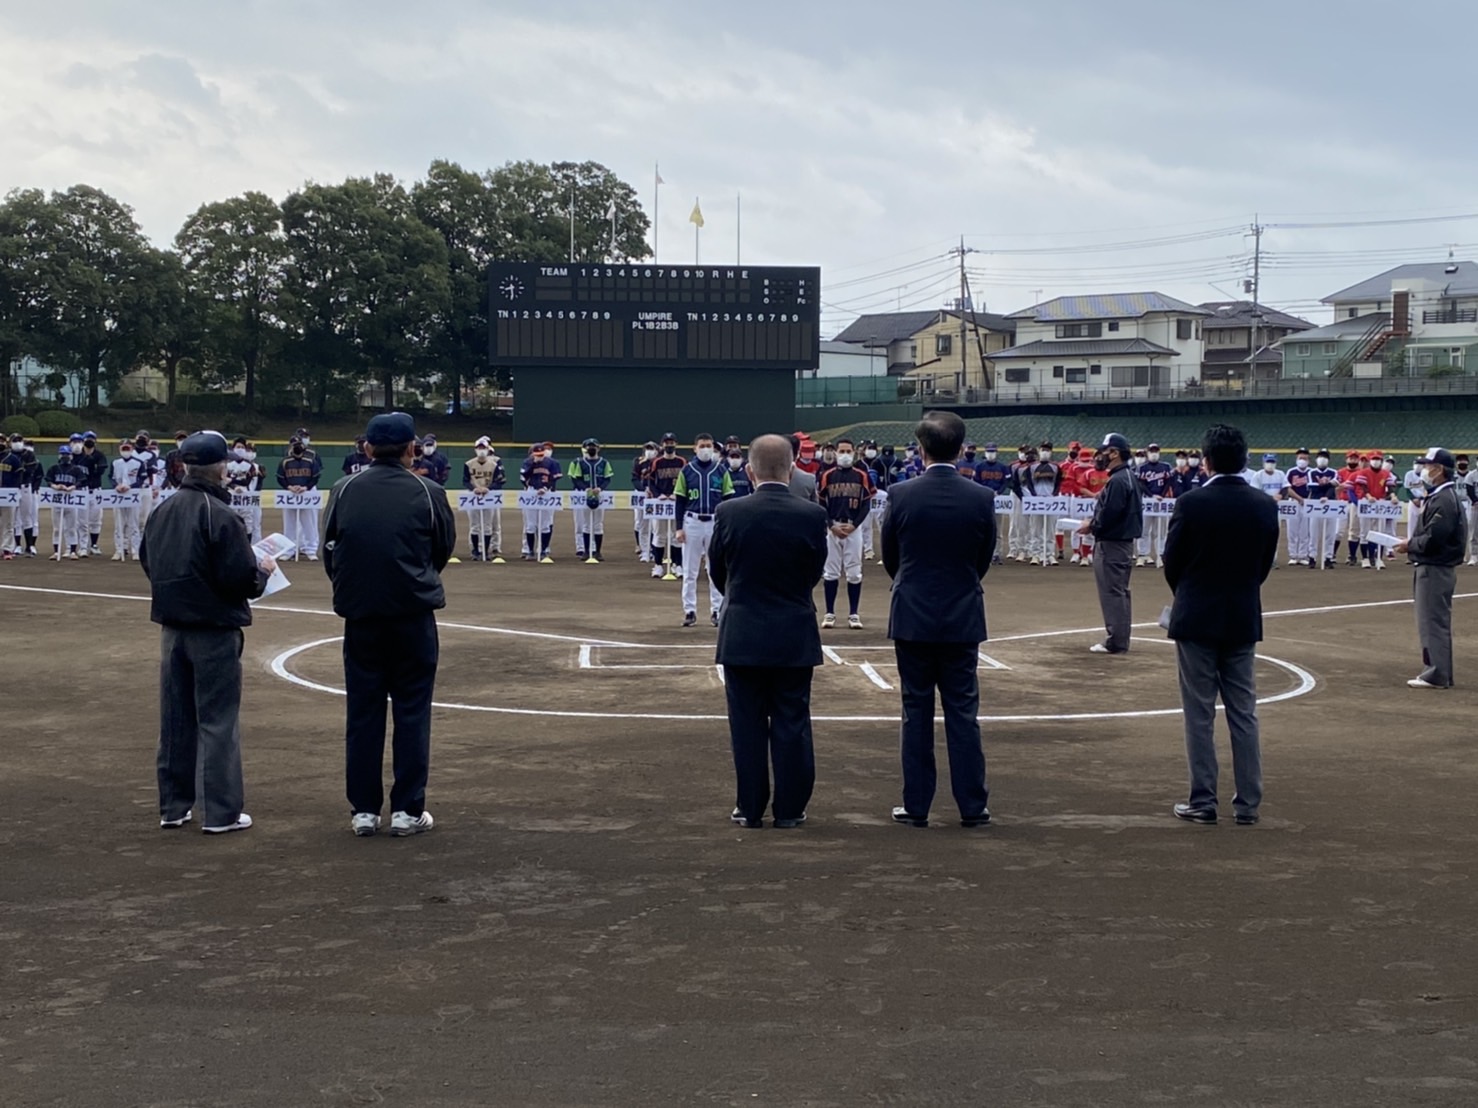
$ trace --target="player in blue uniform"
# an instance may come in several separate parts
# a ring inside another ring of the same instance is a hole
[[[552,443],[536,443],[531,446],[529,454],[521,468],[520,476],[523,487],[531,491],[553,491],[562,475],[561,466],[552,458]],[[522,512],[526,551],[522,556],[524,560],[535,560],[543,564],[552,564],[553,560],[549,553],[552,541],[553,509],[524,508]]]
[[[571,461],[567,473],[573,488],[579,495],[573,498],[576,550],[577,557],[583,560],[603,561],[602,549],[605,511],[600,496],[611,484],[614,474],[611,464],[602,454],[598,439],[589,436],[582,443],[582,455]]]
[[[1143,497],[1154,500],[1162,500],[1174,497],[1175,493],[1172,484],[1173,468],[1161,460],[1161,450],[1159,444],[1150,444],[1147,448],[1144,462],[1136,472]],[[1144,566],[1151,561],[1157,566],[1163,565],[1162,557],[1168,530],[1168,516],[1150,516],[1145,519],[1144,535],[1139,544],[1137,565]]]

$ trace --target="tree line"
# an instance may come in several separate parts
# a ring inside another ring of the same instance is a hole
[[[187,218],[168,249],[155,248],[143,234],[129,206],[93,186],[80,184],[59,192],[17,188],[0,205],[0,416],[17,411],[21,398],[16,366],[25,356],[73,378],[90,409],[129,372],[147,366],[162,371],[171,408],[186,377],[202,390],[241,390],[246,410],[286,401],[319,414],[354,404],[364,382],[377,381],[390,408],[398,380],[419,391],[444,390],[459,413],[463,384],[488,374],[487,265],[492,260],[555,261],[569,259],[572,209],[575,261],[646,258],[649,223],[634,189],[601,164],[515,162],[479,173],[439,159],[409,188],[387,173],[330,184],[308,183],[280,201],[256,191],[203,205]]]

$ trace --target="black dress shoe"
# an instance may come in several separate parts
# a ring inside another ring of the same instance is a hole
[[[696,626],[696,614],[693,612],[686,613],[682,622],[682,627],[687,628]]]
[[[1257,813],[1249,812],[1240,812],[1235,814],[1234,821],[1237,826],[1249,826],[1256,825],[1259,821],[1260,817]]]
[[[775,818],[772,822],[775,829],[794,829],[804,825],[807,819],[807,815],[803,812],[798,817],[792,818]]]
[[[1174,806],[1173,813],[1177,818],[1193,823],[1210,825],[1217,823],[1217,814],[1214,808],[1195,808],[1187,804],[1179,803]]]
[[[975,828],[989,826],[991,823],[991,815],[988,809],[984,809],[979,815],[970,817],[962,817],[961,822],[961,826],[967,828]]]
[[[763,818],[752,821],[746,819],[739,808],[735,807],[730,814],[731,822],[736,825],[748,828],[755,829],[763,827]]]
[[[894,822],[918,828],[924,828],[928,826],[927,818],[917,818],[909,814],[905,807],[897,806],[892,809],[891,816]]]

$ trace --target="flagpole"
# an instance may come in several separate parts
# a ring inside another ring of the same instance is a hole
[[[658,162],[654,162],[654,197],[652,227],[653,231],[653,262],[659,261],[658,246],[660,227],[659,213],[661,180],[660,173],[660,166]]]
[[[695,265],[701,264],[700,247],[701,223],[695,221]],[[695,211],[699,210],[699,200],[695,196]]]
[[[740,264],[742,260],[741,256],[742,242],[742,195],[736,191],[736,264]]]
[[[575,260],[575,186],[572,179],[571,187],[570,210],[570,233],[569,256],[570,263]]]

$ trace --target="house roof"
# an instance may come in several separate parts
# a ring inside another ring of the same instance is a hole
[[[1298,343],[1357,339],[1375,326],[1377,322],[1390,323],[1390,313],[1371,313],[1353,318],[1337,320],[1332,324],[1293,334],[1277,341],[1274,346],[1281,346],[1291,343]]]
[[[1390,299],[1392,282],[1412,279],[1429,280],[1447,286],[1447,295],[1478,295],[1478,265],[1471,261],[1449,262],[1403,264],[1323,298],[1322,303],[1334,304],[1353,302],[1380,301]],[[1446,271],[1451,267],[1457,269],[1453,274]]]
[[[1010,314],[1009,319],[1030,319],[1040,322],[1138,318],[1150,313],[1167,312],[1204,316],[1211,314],[1204,309],[1156,292],[1130,293],[1060,297]]]
[[[1040,340],[986,354],[987,360],[1026,358],[1041,358],[1052,357],[1081,358],[1098,356],[1137,355],[1174,356],[1177,351],[1143,339],[1130,339],[1052,341]]]
[[[1254,304],[1250,301],[1223,301],[1202,303],[1200,307],[1210,312],[1211,316],[1203,321],[1203,329],[1236,328],[1250,327],[1255,323],[1263,327],[1303,330],[1316,326],[1309,321],[1282,312],[1264,305],[1256,305],[1262,319],[1256,320],[1253,315]]]
[[[922,311],[864,314],[834,337],[832,341],[868,345],[885,345],[909,338],[938,319],[938,310]]]
[[[982,311],[965,312],[966,321],[975,323],[982,329],[1012,334],[1016,332],[1016,324],[1010,316]],[[941,319],[945,317],[959,319],[961,312],[945,309],[939,313]]]
[[[1250,364],[1253,359],[1242,350],[1207,350],[1203,358],[1203,364],[1212,365],[1227,365]],[[1282,351],[1269,346],[1264,346],[1257,353],[1256,362],[1260,364],[1278,364],[1282,362]]]

